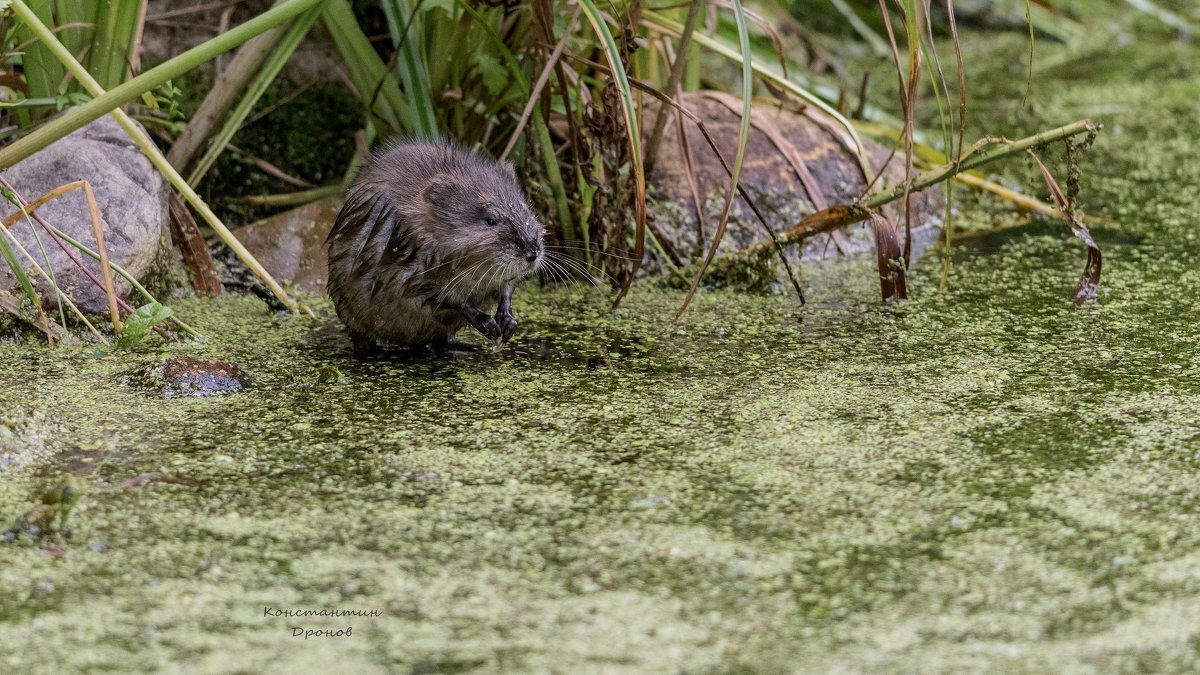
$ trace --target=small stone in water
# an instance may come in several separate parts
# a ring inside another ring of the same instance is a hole
[[[240,368],[220,360],[181,356],[167,358],[152,364],[134,377],[135,384],[157,391],[165,398],[186,397],[202,397],[235,392],[249,385],[249,378]]]

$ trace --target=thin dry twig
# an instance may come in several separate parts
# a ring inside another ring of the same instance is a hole
[[[157,13],[147,16],[145,20],[151,22],[183,16],[191,14],[204,12],[212,9],[223,8],[229,6],[236,6],[244,0],[219,0],[218,2],[214,2],[191,7],[184,7]]]
[[[73,264],[77,268],[100,290],[104,290],[104,283],[89,269],[83,263],[48,223],[37,213],[29,208],[29,203],[4,177],[0,175],[0,184],[10,190],[33,220],[39,224],[47,235],[53,240]],[[134,308],[123,299],[117,296],[118,303],[125,312],[133,312]],[[11,216],[0,222],[0,226],[8,228],[16,221],[15,217]]]
[[[504,161],[508,156],[515,146],[517,141],[527,124],[545,86],[558,63],[566,47],[582,8],[577,7],[562,36],[549,56],[532,90],[518,123],[514,129],[507,144],[498,157],[499,161]]]
[[[670,96],[678,97],[683,73],[687,60],[687,51],[696,25],[703,0],[692,0],[689,5],[682,33],[676,55],[672,63],[665,91]],[[647,173],[652,169],[655,161],[660,140],[668,118],[664,111],[660,108],[656,115],[654,124],[650,134],[647,138],[644,161]]]
[[[865,220],[870,216],[870,210],[953,177],[959,172],[966,172],[1002,158],[1082,133],[1095,134],[1100,129],[1088,119],[1076,122],[1015,141],[1000,139],[986,139],[988,143],[977,143],[956,161],[919,174],[904,184],[876,193],[861,203],[853,205],[840,205],[812,214],[779,235],[776,240],[759,242],[714,262],[714,273],[723,273],[733,268],[751,264],[772,252],[775,246],[796,243],[810,236]],[[984,149],[989,143],[995,146]]]

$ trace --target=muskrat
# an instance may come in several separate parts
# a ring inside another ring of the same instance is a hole
[[[535,273],[545,258],[544,228],[528,204],[511,164],[478,155],[450,141],[396,141],[375,154],[363,165],[327,238],[329,279],[328,291],[340,319],[348,326],[356,357],[369,354],[380,345],[444,348],[472,348],[453,339],[467,323],[501,345],[514,335],[518,322],[512,311],[511,296],[516,285]],[[495,305],[494,315],[484,311]]]

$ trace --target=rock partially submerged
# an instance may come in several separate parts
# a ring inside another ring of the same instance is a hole
[[[191,397],[205,397],[236,392],[249,385],[249,377],[238,367],[217,359],[207,359],[185,356],[168,357],[154,363],[137,373],[132,379],[134,385],[159,394],[164,398]]]
[[[343,199],[340,195],[296,208],[235,230],[234,234],[278,281],[293,284],[306,291],[318,295],[324,292],[327,279],[327,259],[324,241],[341,206]]]
[[[63,185],[82,180],[90,183],[100,212],[109,259],[140,280],[151,273],[169,246],[167,186],[164,180],[116,121],[106,115],[52,144],[8,169],[4,175],[26,201],[31,201]],[[100,314],[107,311],[106,293],[91,281],[39,225],[40,248],[29,223],[23,219],[9,229],[46,272],[52,268],[58,284],[85,313]],[[46,203],[36,211],[44,220],[94,250],[96,243],[84,190],[75,190]],[[49,283],[30,273],[44,304],[53,309],[58,301]],[[17,290],[17,281],[8,268],[0,262],[0,292]],[[99,278],[99,264],[68,245],[71,254]],[[130,285],[118,276],[115,281],[118,294],[125,296]],[[12,205],[2,201],[0,211],[4,217],[18,211]],[[32,270],[32,265],[18,252],[23,269]]]
[[[772,99],[756,99],[752,108],[751,127],[740,182],[775,233],[782,232],[825,206],[852,204],[866,192],[867,184],[850,135],[834,120],[815,108],[788,106]],[[690,262],[711,244],[729,182],[728,173],[696,125],[685,118],[684,124],[691,162],[686,161],[678,133],[678,118],[672,109],[649,181],[654,202],[655,229],[683,262]],[[680,104],[702,120],[710,136],[730,167],[736,155],[740,121],[740,99],[716,92],[690,92],[680,95]],[[811,261],[840,255],[861,257],[874,251],[874,239],[867,227],[859,225],[833,235],[811,239],[800,249],[792,246],[791,257]],[[719,250],[728,254],[766,239],[770,235],[741,196],[734,199],[728,226]],[[939,187],[912,195],[914,251],[918,251],[937,235],[946,203]],[[889,159],[890,150],[864,138],[873,171],[881,173],[875,187],[904,182],[903,152]],[[689,173],[694,177],[703,215],[702,225],[697,223],[696,202],[688,178]],[[646,120],[652,120],[658,107],[656,102],[648,107]]]

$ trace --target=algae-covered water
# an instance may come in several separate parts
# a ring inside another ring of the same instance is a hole
[[[703,293],[682,321],[668,324],[682,294],[641,284],[615,315],[603,291],[580,287],[527,288],[517,298],[522,329],[505,352],[448,359],[355,361],[327,303],[313,299],[317,319],[277,316],[254,298],[177,302],[175,309],[208,336],[208,344],[151,344],[132,354],[0,344],[0,399],[25,437],[41,428],[40,460],[0,472],[0,521],[17,517],[64,471],[81,477],[84,492],[63,535],[0,545],[0,672],[737,672],[831,671],[1178,672],[1200,669],[1200,204],[1197,144],[1200,49],[1172,43],[1069,54],[1043,45],[1035,101],[1021,113],[1023,41],[992,36],[973,66],[980,129],[1014,137],[1090,115],[1106,128],[1083,162],[1084,207],[1111,220],[1092,229],[1106,256],[1099,303],[1075,310],[1068,299],[1085,260],[1082,245],[1059,223],[1046,221],[971,240],[956,248],[951,287],[937,295],[939,261],[930,258],[914,273],[912,303],[884,308],[870,264],[835,263],[804,273],[810,304],[802,309],[792,297]],[[161,400],[129,384],[128,374],[164,355],[218,356],[249,372],[251,388],[222,398]],[[1011,220],[1002,206],[971,198],[963,221]],[[1015,185],[1040,193],[1031,167],[1019,162],[998,169]]]

